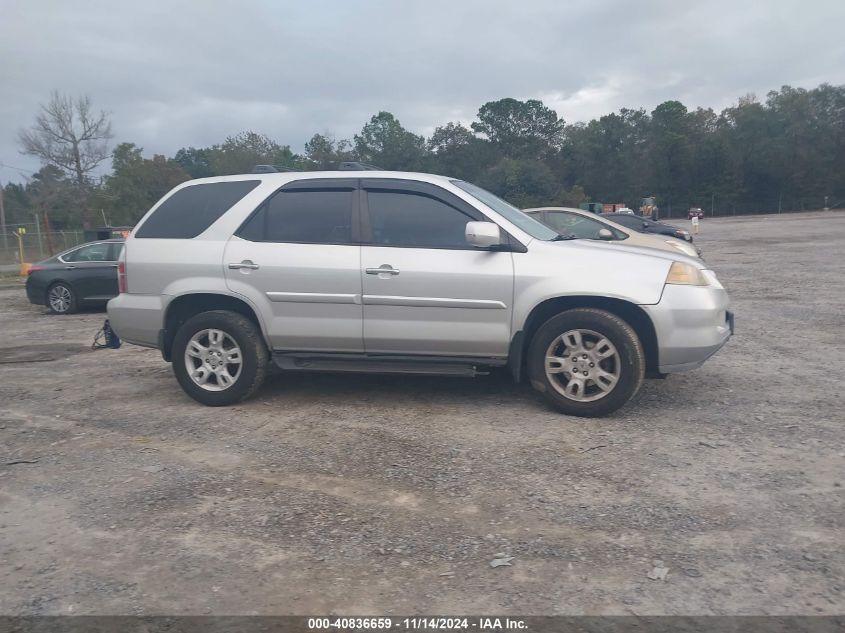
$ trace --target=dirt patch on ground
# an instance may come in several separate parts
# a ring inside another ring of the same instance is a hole
[[[37,351],[53,361],[0,363],[0,614],[498,613],[533,614],[831,614],[845,611],[843,375],[845,318],[845,223],[821,214],[703,222],[699,245],[733,296],[738,335],[700,370],[646,383],[636,400],[609,419],[586,420],[557,415],[503,371],[477,379],[294,374],[273,376],[256,399],[228,409],[205,408],[186,398],[157,351],[133,347],[84,353],[104,319],[100,312],[58,318],[28,303],[21,289],[0,291],[1,358]],[[670,570],[663,581],[648,578],[657,558]],[[490,567],[498,553],[513,557],[512,566]]]
[[[6,347],[0,350],[0,364],[12,364],[32,362],[44,362],[64,359],[76,354],[92,351],[91,346],[56,344],[35,344],[31,345]]]

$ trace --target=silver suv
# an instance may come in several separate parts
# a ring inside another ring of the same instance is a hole
[[[230,405],[257,392],[271,363],[282,369],[474,376],[489,368],[507,366],[517,381],[523,376],[561,412],[582,416],[605,415],[619,408],[637,392],[643,379],[696,368],[725,344],[734,329],[726,291],[702,261],[679,254],[560,235],[494,195],[470,183],[430,174],[377,171],[339,171],[253,174],[193,180],[176,187],[147,213],[126,241],[118,269],[121,294],[108,303],[109,318],[117,334],[130,343],[158,348],[188,395],[207,406]]]

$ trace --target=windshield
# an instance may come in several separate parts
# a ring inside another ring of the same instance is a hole
[[[562,211],[547,211],[544,223],[562,235],[570,234],[580,239],[601,240],[600,231],[604,228],[612,233],[613,239],[618,240],[627,239],[627,235],[615,228],[598,220],[578,214]]]
[[[549,241],[557,237],[557,233],[512,205],[491,193],[473,184],[457,180],[451,180],[453,184],[483,203],[516,226],[534,238],[542,240]]]

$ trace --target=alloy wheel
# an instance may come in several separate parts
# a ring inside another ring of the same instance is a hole
[[[184,360],[188,375],[195,384],[207,391],[223,391],[235,384],[240,376],[243,366],[243,355],[240,348],[234,338],[224,331],[217,329],[204,329],[195,333],[188,342],[184,356]]]
[[[616,348],[607,337],[592,330],[584,329],[572,329],[555,338],[546,350],[545,371],[551,385],[564,397],[579,402],[592,402],[603,398],[613,391],[619,381],[621,370],[620,356]]]
[[[49,304],[53,311],[57,313],[65,313],[70,309],[72,298],[71,292],[65,285],[56,285],[49,290],[48,297]]]

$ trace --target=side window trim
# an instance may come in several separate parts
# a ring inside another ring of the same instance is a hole
[[[107,258],[112,251],[112,242],[96,242],[92,244],[83,244],[62,254],[57,258],[63,263],[75,264],[90,263],[112,263],[116,261],[116,259],[88,260],[79,260],[65,259],[66,256],[73,255],[85,249],[94,247],[102,244],[106,244],[106,256]]]
[[[337,245],[343,246],[354,245],[360,245],[360,179],[300,179],[286,183],[271,193],[250,213],[233,234],[235,236],[245,240],[257,243]],[[266,239],[267,230],[267,215],[265,211],[271,200],[276,196],[282,194],[286,191],[352,191],[352,206],[350,212],[350,242],[321,242],[285,240],[283,241]],[[265,239],[255,239],[243,237],[242,233],[257,215],[264,213],[262,235]]]
[[[383,179],[361,179],[361,187],[363,191],[373,190],[388,191],[396,193],[408,193],[430,197],[465,214],[477,221],[490,221],[483,213],[457,196],[437,185],[432,183],[411,180],[387,178]]]
[[[361,179],[355,179],[356,187],[353,193],[353,198],[351,228],[351,243],[358,245],[363,244],[364,226],[365,222],[369,227],[368,215],[365,220],[365,215],[362,210],[363,209],[365,193],[361,187]]]

